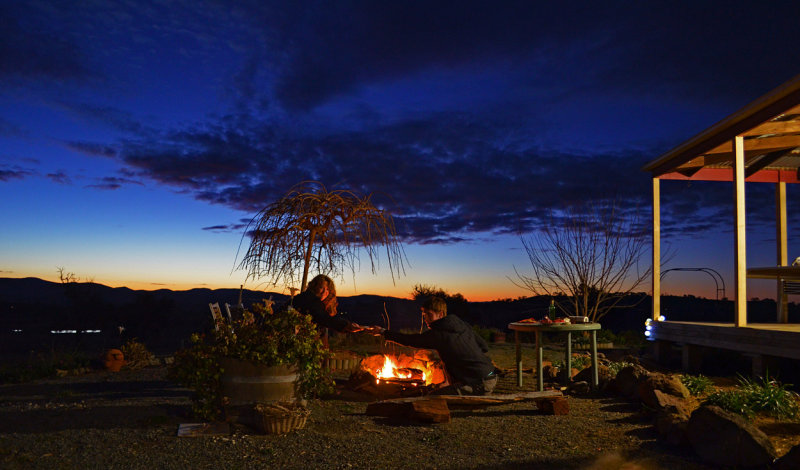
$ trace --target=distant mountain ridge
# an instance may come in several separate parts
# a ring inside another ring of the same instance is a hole
[[[235,304],[239,297],[239,289],[218,289],[198,288],[182,291],[163,289],[152,291],[130,289],[126,287],[114,288],[95,283],[64,284],[33,278],[0,278],[0,352],[10,349],[27,351],[37,344],[55,344],[49,330],[70,329],[101,329],[105,337],[104,344],[114,344],[125,338],[137,338],[153,349],[173,350],[183,345],[192,333],[210,330],[213,326],[208,304],[217,302],[224,308],[224,303]],[[366,294],[339,298],[339,311],[359,324],[386,326],[384,311],[388,314],[392,329],[419,329],[421,325],[419,304],[413,300]],[[502,300],[486,302],[457,302],[449,305],[449,310],[476,326],[506,330],[508,323],[530,317],[541,318],[546,311],[550,297],[539,296],[512,300]],[[662,312],[671,320],[732,322],[733,318],[733,302],[729,300],[715,300],[685,296],[662,296]],[[603,327],[617,332],[625,330],[643,330],[645,319],[650,316],[651,301],[648,295],[640,293],[630,295],[633,307],[616,309],[601,320]],[[770,299],[748,301],[748,320],[752,322],[775,321],[775,301]],[[241,294],[245,306],[270,297],[279,304],[288,303],[289,297],[283,294],[245,289]],[[800,306],[791,302],[789,310],[789,322],[800,322]],[[11,334],[15,329],[24,332]]]
[[[191,333],[208,330],[213,326],[208,303],[219,303],[223,310],[225,302],[235,306],[239,298],[239,289],[218,289],[198,288],[182,291],[163,289],[151,291],[120,287],[114,288],[96,283],[83,283],[65,284],[34,278],[0,278],[0,338],[14,330],[21,330],[26,334],[36,331],[37,337],[49,334],[50,330],[73,329],[97,329],[113,332],[124,326],[127,336],[168,348],[182,344]],[[391,317],[393,326],[404,328],[419,324],[419,310],[412,300],[372,295],[339,297],[339,310],[356,322],[369,325],[383,323],[384,304]],[[245,289],[242,293],[242,302],[246,306],[270,297],[279,305],[289,303],[289,295]]]

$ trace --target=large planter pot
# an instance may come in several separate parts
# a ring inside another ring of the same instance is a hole
[[[224,358],[219,362],[223,370],[221,378],[222,395],[228,399],[227,404],[233,406],[247,405],[257,403],[266,403],[280,401],[290,402],[295,400],[296,394],[297,370],[296,366],[266,366],[236,359]]]

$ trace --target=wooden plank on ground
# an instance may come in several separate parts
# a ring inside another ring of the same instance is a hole
[[[533,401],[540,398],[562,396],[563,394],[557,390],[548,390],[513,394],[503,394],[478,396],[456,395],[437,395],[392,399],[380,401],[373,404],[388,403],[410,403],[416,401],[434,399],[444,400],[450,409],[461,407],[482,407],[496,405],[500,405],[523,401]]]
[[[366,414],[370,416],[379,416],[398,419],[407,419],[413,421],[425,423],[446,423],[450,421],[450,412],[446,401],[441,399],[427,397],[423,400],[389,400],[372,403],[367,406]]]

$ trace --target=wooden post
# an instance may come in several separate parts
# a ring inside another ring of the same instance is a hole
[[[745,185],[745,168],[743,136],[737,136],[733,138],[734,162],[734,187],[735,211],[735,327],[745,327],[747,323],[746,255]]]
[[[786,266],[788,262],[787,235],[786,189],[786,183],[781,181],[776,184],[776,230],[777,262],[778,266]],[[783,279],[777,278],[777,294],[776,298],[777,308],[777,323],[788,323],[788,299],[783,287]]]
[[[563,385],[567,386],[571,383],[572,373],[572,354],[571,341],[572,337],[571,332],[567,332],[566,335],[565,362],[565,369],[564,380]]]
[[[543,356],[543,350],[542,333],[538,328],[535,332],[536,344],[537,370],[537,391],[544,391],[543,380],[543,366],[542,362]]]
[[[654,177],[652,181],[653,199],[652,216],[653,220],[652,251],[652,319],[657,321],[660,316],[660,279],[661,271],[660,266],[661,262],[660,257],[660,180]]]
[[[682,369],[687,372],[695,374],[700,372],[702,366],[703,348],[704,347],[687,343],[682,345]]]
[[[522,357],[521,353],[520,332],[515,330],[516,359],[517,367],[517,386],[522,388]]]
[[[591,330],[591,350],[592,372],[592,385],[593,389],[597,389],[599,385],[599,372],[598,368],[597,345],[597,341],[596,336],[597,330]]]

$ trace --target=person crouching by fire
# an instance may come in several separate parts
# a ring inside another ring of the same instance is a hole
[[[492,392],[497,382],[496,368],[487,354],[489,349],[484,340],[477,335],[469,325],[455,315],[448,315],[445,300],[439,297],[431,297],[425,300],[421,308],[424,320],[430,329],[422,334],[404,334],[375,326],[367,329],[374,334],[382,334],[386,340],[413,347],[436,350],[443,362],[450,379],[450,385],[437,390],[435,394],[484,395]]]

